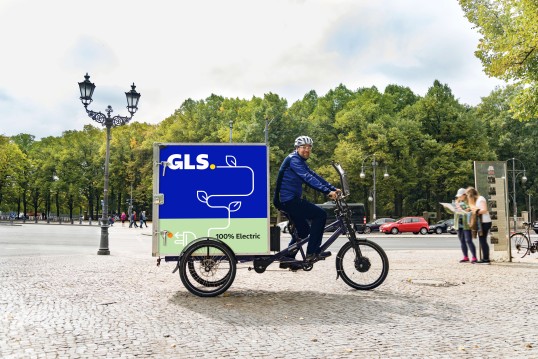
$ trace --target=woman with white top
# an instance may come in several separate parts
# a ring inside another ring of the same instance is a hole
[[[482,256],[480,261],[477,262],[480,264],[490,264],[489,250],[489,246],[487,241],[487,237],[492,224],[491,217],[488,210],[487,204],[487,200],[482,196],[478,192],[475,188],[469,187],[466,191],[469,205],[473,214],[480,218],[478,235]]]

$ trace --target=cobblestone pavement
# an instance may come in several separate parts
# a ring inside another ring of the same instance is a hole
[[[274,263],[264,275],[246,270],[247,264],[241,265],[232,287],[222,296],[215,298],[199,298],[192,295],[182,286],[178,274],[171,274],[174,264],[164,263],[156,268],[156,259],[150,256],[151,238],[148,231],[113,227],[111,231],[111,256],[96,256],[96,248],[89,254],[0,257],[0,358],[93,358],[97,357],[214,358],[385,358],[389,357],[474,358],[538,358],[538,312],[536,302],[537,255],[519,263],[497,263],[489,266],[458,263],[459,253],[453,250],[388,251],[390,271],[385,283],[373,291],[355,291],[336,278],[334,257],[316,264],[311,272],[293,272],[278,269]],[[140,244],[145,251],[121,251],[122,240]]]

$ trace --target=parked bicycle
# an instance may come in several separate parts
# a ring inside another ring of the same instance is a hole
[[[201,297],[213,297],[224,293],[232,284],[235,278],[237,270],[237,263],[246,262],[253,262],[253,267],[248,268],[262,274],[272,262],[286,263],[288,266],[306,271],[312,270],[314,265],[319,259],[307,260],[303,245],[307,243],[309,238],[299,239],[292,223],[290,227],[292,236],[296,239],[295,243],[274,255],[251,256],[235,255],[232,249],[224,242],[214,238],[200,238],[190,243],[180,255],[174,272],[179,270],[181,281],[190,292]],[[345,172],[339,164],[333,162],[333,166],[340,176],[342,192],[335,201],[335,212],[336,220],[325,227],[325,231],[334,231],[330,237],[321,245],[321,251],[325,251],[342,234],[346,235],[348,240],[340,249],[335,260],[337,279],[341,278],[347,285],[359,290],[371,290],[382,284],[388,275],[389,263],[387,255],[379,245],[364,238],[357,238],[351,218],[352,212],[346,201],[350,194]],[[287,254],[300,252],[300,259],[289,258]]]
[[[524,222],[523,225],[525,228],[525,232],[516,232],[510,235],[510,240],[512,253],[522,254],[521,257],[522,258],[538,251],[538,240],[532,241],[530,235],[530,231],[532,224],[528,222]]]

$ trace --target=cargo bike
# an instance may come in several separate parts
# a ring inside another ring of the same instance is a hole
[[[179,272],[180,279],[187,290],[200,297],[213,297],[224,293],[233,283],[240,263],[253,263],[247,268],[261,274],[272,264],[280,263],[295,270],[311,271],[319,258],[308,260],[303,248],[309,238],[299,238],[291,220],[288,226],[295,243],[280,251],[280,227],[269,227],[268,208],[268,166],[257,163],[267,161],[267,146],[255,144],[236,145],[156,144],[154,148],[154,214],[158,219],[153,221],[153,254],[160,262],[162,254],[174,254],[164,256],[165,261],[177,263],[172,273]],[[335,258],[336,277],[354,289],[363,290],[373,289],[382,284],[388,275],[389,263],[387,255],[377,243],[357,237],[351,218],[352,213],[345,200],[351,195],[345,172],[339,163],[331,163],[341,182],[341,192],[335,200],[335,221],[325,227],[325,232],[333,232],[322,242],[321,251],[327,250],[342,234],[348,239],[338,251]],[[198,202],[202,203],[212,211],[196,210]],[[164,178],[169,170],[178,170],[172,178]],[[243,206],[252,209],[241,216],[238,213]],[[173,188],[183,188],[186,194],[178,194]],[[241,184],[241,173],[250,179]],[[216,158],[225,158],[222,163],[217,162]],[[199,172],[186,172],[185,168]],[[181,205],[182,197],[187,203]],[[216,215],[220,210],[224,215]],[[235,173],[230,176],[228,170]],[[258,210],[265,206],[266,210]]]

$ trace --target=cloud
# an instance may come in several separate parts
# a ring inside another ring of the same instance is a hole
[[[66,65],[73,69],[88,68],[88,69],[106,71],[107,69],[110,71],[119,67],[119,58],[109,44],[87,35],[79,35],[76,40],[75,44],[72,48],[67,50],[64,61]]]
[[[486,78],[473,54],[478,38],[455,1],[412,0],[407,2],[353,0],[289,0],[255,1],[245,0],[189,2],[185,1],[95,0],[81,12],[78,2],[63,0],[40,1],[36,0],[4,0],[0,5],[0,32],[4,33],[2,66],[0,70],[0,130],[9,135],[27,131],[39,137],[60,134],[65,130],[79,129],[91,122],[80,103],[78,85],[87,71],[96,85],[92,110],[103,111],[111,104],[115,114],[127,115],[125,95],[133,81],[142,95],[134,121],[157,123],[173,113],[186,98],[203,99],[213,93],[227,97],[251,98],[273,92],[287,99],[290,105],[313,89],[321,96],[341,83],[352,89],[375,86],[381,90],[390,83],[407,86],[422,96],[436,79],[448,84],[464,103],[476,104],[501,81]]]

